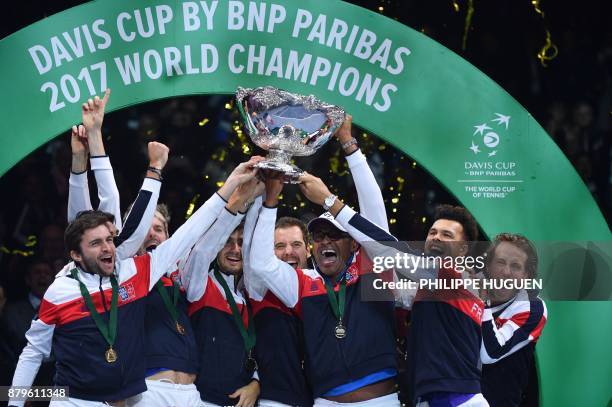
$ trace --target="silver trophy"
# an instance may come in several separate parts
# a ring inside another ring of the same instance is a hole
[[[345,113],[343,109],[333,105],[326,104],[312,96],[303,96],[272,87],[262,87],[251,89],[238,87],[236,94],[237,104],[250,137],[256,145],[269,152],[265,160],[258,163],[256,167],[280,172],[285,174],[285,182],[296,183],[303,171],[290,163],[291,156],[310,156],[326,143],[345,119]]]

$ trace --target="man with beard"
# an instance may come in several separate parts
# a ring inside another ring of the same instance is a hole
[[[544,301],[535,294],[522,289],[503,289],[487,290],[485,295],[488,303],[484,311],[482,326],[482,344],[480,353],[482,362],[482,388],[484,396],[493,407],[520,406],[523,402],[523,396],[528,384],[534,361],[535,346],[547,320],[547,310]],[[503,233],[496,236],[487,253],[485,274],[488,278],[500,280],[511,280],[516,284],[525,279],[533,279],[537,277],[538,256],[534,246],[526,237],[515,234]]]
[[[116,222],[113,215],[103,212],[95,212],[106,214],[102,218],[106,219],[106,227],[111,231],[116,247],[116,259],[130,258],[135,251],[134,247],[141,242],[146,232],[147,223],[151,220],[159,192],[160,184],[159,174],[148,170],[147,175],[130,212],[126,219],[125,228],[117,235]],[[49,299],[52,295],[47,292],[41,302],[38,316],[31,323],[30,329],[26,334],[27,345],[22,352],[13,379],[13,386],[31,386],[43,360],[43,355],[46,361],[50,353],[49,332],[54,332],[39,319],[44,305],[49,305]],[[160,143],[151,142],[148,146],[149,154],[149,164],[158,168],[164,167],[168,157],[168,148]],[[78,211],[85,200],[83,191],[74,190],[72,183],[70,189],[69,206],[74,211]],[[56,276],[56,281],[71,276],[71,271],[78,267],[75,261],[70,261]],[[23,401],[11,400],[11,405],[23,405]],[[85,210],[80,213],[85,214],[94,212]],[[107,180],[102,182],[110,184],[112,182]],[[109,198],[105,195],[101,198]],[[74,198],[78,195],[82,198]],[[108,191],[105,185],[104,189]]]
[[[315,405],[348,405],[358,402],[360,406],[399,406],[394,379],[396,375],[395,344],[393,332],[393,301],[361,301],[359,294],[362,286],[367,285],[371,268],[358,246],[345,229],[327,212],[309,223],[308,228],[313,241],[313,254],[315,269],[296,269],[274,256],[274,223],[278,198],[283,185],[277,180],[266,180],[266,201],[259,215],[250,252],[249,279],[271,291],[281,302],[299,315],[303,323],[305,350],[305,369],[312,387]],[[364,214],[383,227],[388,227],[382,194],[362,153],[356,149],[347,159],[357,190],[360,207]],[[329,193],[320,203],[328,211],[334,204],[336,197]]]
[[[192,324],[199,353],[199,368],[195,384],[200,394],[203,407],[234,405],[241,407],[253,407],[260,393],[254,349],[256,339],[253,320],[253,311],[248,303],[242,279],[242,261],[243,227],[240,223],[248,206],[263,190],[263,184],[255,179],[237,189],[212,226],[204,234],[190,253],[185,266],[181,271],[181,280],[186,288],[189,305],[188,311]],[[254,162],[261,161],[263,157],[253,157]]]
[[[274,294],[252,280],[252,273],[245,273],[245,283],[252,308],[257,337],[255,348],[259,379],[261,383],[261,397],[258,404],[262,407],[299,406],[312,406],[312,398],[303,367],[304,351],[301,320],[294,310],[284,305]],[[274,250],[276,257],[286,262],[295,269],[306,269],[309,256],[306,225],[297,218],[283,217],[276,222],[274,234]],[[248,260],[255,227],[263,199],[258,198],[247,213],[244,230],[243,253],[243,268],[248,270]]]
[[[253,309],[258,340],[255,347],[262,388],[260,406],[271,406],[287,405],[296,406],[312,406],[312,393],[306,380],[303,364],[304,356],[303,329],[300,317],[294,309],[288,307],[254,277],[250,279],[253,273],[246,273],[245,281]],[[296,270],[308,269],[308,260],[311,256],[309,251],[307,226],[301,220],[291,217],[281,217],[276,222],[274,232],[274,252],[277,258],[288,264]],[[361,176],[360,170],[369,172],[355,141],[352,135],[352,119],[349,115],[343,124],[334,135],[342,147],[351,170],[357,172],[356,176]],[[247,260],[250,255],[250,244],[261,205],[261,200],[257,200],[247,215],[243,248],[244,262],[248,264]]]
[[[197,405],[200,399],[199,394],[193,384],[197,369],[195,340],[186,311],[187,307],[183,289],[178,280],[177,270],[174,267],[156,283],[154,288],[146,298],[147,306],[145,323],[146,341],[146,375],[147,391],[129,400],[129,404],[150,406],[159,405]],[[73,128],[71,144],[73,155],[73,160],[70,180],[69,209],[68,219],[72,220],[77,212],[91,208],[86,173],[87,165],[86,160],[88,152],[92,153],[91,166],[96,177],[100,200],[99,210],[110,209],[115,215],[119,209],[119,197],[109,160],[105,153],[100,131],[104,116],[104,110],[111,90],[107,90],[103,98],[96,97],[83,105],[83,126]],[[166,205],[158,204],[148,231],[140,226],[132,235],[131,239],[118,246],[119,258],[128,258],[137,253],[132,241],[139,245],[138,254],[143,255],[147,249],[153,249],[168,239],[169,214]],[[163,168],[150,165],[149,170],[160,176]],[[117,228],[121,231],[121,219],[116,218]],[[127,212],[132,214],[132,205]]]
[[[145,324],[146,340],[146,380],[148,391],[129,400],[131,405],[198,405],[200,397],[193,384],[196,370],[196,351],[195,340],[187,314],[183,288],[177,280],[177,273],[174,267],[158,281],[146,300],[147,308]],[[103,98],[96,97],[83,104],[83,125],[73,127],[71,145],[73,154],[68,211],[68,217],[71,221],[79,211],[91,209],[87,179],[87,154],[91,154],[91,167],[96,177],[100,201],[99,210],[107,210],[118,216],[119,204],[119,197],[110,162],[105,153],[101,135],[101,127],[104,116],[104,112],[111,90],[107,90]],[[136,248],[139,255],[145,254],[147,248],[152,249],[168,239],[169,214],[166,205],[159,204],[156,209],[148,231],[140,225],[128,239],[122,238],[131,228],[131,223],[126,223],[129,229],[119,235],[121,244],[117,247],[119,259],[129,258],[136,254]],[[149,169],[153,174],[161,176],[162,167],[157,167],[152,164]],[[120,232],[122,227],[121,218],[115,217],[116,227]],[[127,213],[133,213],[131,205]]]
[[[407,346],[412,373],[413,393],[418,406],[450,405],[463,407],[489,406],[480,392],[479,354],[481,335],[480,326],[484,304],[476,294],[463,288],[451,290],[418,290],[412,309],[412,319]],[[464,208],[442,205],[437,209],[434,222],[429,231],[425,244],[425,255],[443,258],[449,257],[459,263],[460,257],[469,254],[470,245],[477,237],[477,227],[474,219]],[[392,256],[397,252],[414,253],[407,245],[398,244],[397,239],[336,199],[330,210],[336,221],[366,248],[371,259],[381,255]],[[329,190],[321,180],[311,175],[306,175],[301,178],[300,188],[310,201],[321,204],[330,194]],[[437,279],[449,280],[466,278],[451,268],[441,267],[435,271]],[[427,269],[414,274],[406,273],[409,278],[417,278],[421,275],[432,274]]]
[[[210,214],[220,210],[236,188],[254,177],[255,171],[251,163],[242,163],[235,169],[219,191],[211,198],[167,240],[151,253],[123,260],[117,259],[113,233],[108,224],[114,220],[112,215],[97,211],[82,212],[67,228],[65,235],[66,247],[76,265],[68,274],[57,277],[44,296],[38,319],[34,320],[27,334],[28,344],[22,353],[13,381],[13,386],[29,386],[41,360],[53,350],[57,361],[56,385],[69,387],[69,401],[54,402],[50,405],[99,406],[108,404],[125,406],[125,399],[145,391],[144,327],[145,297],[162,275],[178,261],[179,257],[197,242],[202,230],[207,230],[215,220]],[[157,183],[150,196],[156,201],[159,193],[159,182],[150,180]],[[158,164],[162,167],[167,160],[167,149],[165,155]],[[154,207],[147,207],[151,218]]]
[[[309,249],[307,225],[299,219],[292,217],[287,216],[279,218],[276,222],[274,234],[274,249],[276,257],[286,262],[295,269],[299,268],[303,269],[308,266],[308,261],[311,256]]]
[[[480,383],[479,352],[481,336],[480,327],[484,305],[477,293],[463,288],[452,290],[418,290],[412,306],[410,330],[408,334],[407,355],[411,365],[413,394],[419,405],[425,406],[440,403],[454,403],[458,406],[487,406],[488,404],[481,393]],[[454,264],[464,264],[459,260],[470,254],[471,244],[478,239],[478,230],[475,220],[465,208],[457,206],[439,205],[436,210],[433,223],[428,232],[425,243],[425,255],[445,259],[453,259]],[[471,278],[467,272],[460,273],[442,266],[437,279],[452,279]]]

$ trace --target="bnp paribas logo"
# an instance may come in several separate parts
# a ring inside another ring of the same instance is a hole
[[[500,144],[502,141],[501,135],[505,136],[509,127],[511,117],[500,113],[494,113],[496,117],[493,118],[487,122],[474,126],[475,130],[472,136],[471,145],[469,148],[475,155],[485,154],[489,157],[493,157],[497,154]]]

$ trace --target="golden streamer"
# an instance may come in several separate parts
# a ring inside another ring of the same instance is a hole
[[[455,12],[459,12],[460,10],[459,4],[458,4],[457,0],[453,0],[452,2],[453,6]]]
[[[468,34],[471,27],[472,19],[474,11],[474,9],[473,0],[469,0],[468,3],[468,7],[464,28],[464,33],[462,41],[462,48],[465,52],[466,49],[467,41]]]
[[[536,55],[540,62],[543,67],[547,67],[548,66],[546,62],[552,60],[557,57],[558,53],[558,49],[556,45],[551,41],[551,33],[546,27],[545,15],[540,5],[540,0],[531,0],[531,4],[532,4],[536,13],[539,14],[544,21],[546,36],[545,44]]]
[[[30,250],[10,249],[5,246],[1,246],[0,249],[1,252],[7,254],[14,255],[18,255],[24,257],[34,256],[34,251]]]
[[[536,12],[541,15],[542,18],[544,18],[544,14],[540,7],[540,0],[532,0],[531,3],[533,5]]]
[[[189,219],[192,215],[194,211],[195,207],[196,204],[200,196],[200,194],[196,194],[191,200],[189,204],[185,215],[185,219]]]
[[[36,246],[37,242],[37,237],[34,235],[28,235],[27,238],[26,242],[23,244],[27,247],[32,247]]]
[[[558,49],[556,45],[552,43],[550,31],[546,30],[546,40],[545,44],[542,48],[537,54],[537,58],[539,59],[542,66],[547,67],[546,61],[550,61],[557,57],[558,53]]]

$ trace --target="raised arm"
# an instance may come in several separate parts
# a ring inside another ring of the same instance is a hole
[[[266,179],[266,198],[258,217],[254,232],[254,238],[251,243],[248,270],[252,277],[251,283],[260,283],[269,290],[287,306],[291,308],[295,307],[298,302],[299,294],[299,281],[297,273],[292,266],[276,257],[274,250],[274,234],[277,212],[278,198],[283,186],[282,181],[277,179]]]
[[[257,300],[260,300],[264,297],[266,290],[265,286],[261,280],[256,277],[251,269],[250,262],[251,249],[258,217],[262,207],[263,201],[263,196],[258,196],[247,212],[244,225],[242,251],[243,267],[243,280],[247,291],[250,297]]]
[[[482,321],[482,344],[480,353],[483,364],[492,364],[510,355],[531,343],[535,343],[540,335],[547,318],[547,311],[544,302],[538,298],[530,301],[525,292],[521,292],[519,299],[510,305],[504,312],[509,314],[503,323],[498,327],[493,316],[494,308],[485,308]]]
[[[83,125],[73,126],[71,130],[71,146],[72,156],[71,171],[69,181],[69,190],[67,212],[67,221],[71,223],[79,212],[92,209],[88,187],[87,172],[87,158],[89,153],[85,129]]]
[[[357,143],[351,132],[352,124],[352,117],[348,114],[345,121],[335,135],[338,140],[342,145],[357,192],[360,214],[372,222],[388,232],[388,223],[385,206],[381,190],[367,162],[366,158],[357,145]]]
[[[96,179],[99,201],[99,210],[113,214],[115,217],[115,224],[119,232],[122,228],[119,193],[114,178],[113,170],[103,144],[101,129],[104,117],[104,111],[110,95],[110,89],[107,89],[102,99],[97,96],[93,99],[88,99],[88,101],[82,105],[82,119],[90,154],[90,161],[91,169],[94,173]]]
[[[152,288],[155,283],[168,269],[176,264],[180,260],[181,256],[195,245],[204,231],[208,230],[213,223],[217,218],[218,211],[211,213],[204,204],[167,240],[151,253],[151,274],[149,287]],[[255,156],[248,161],[237,166],[217,193],[218,196],[213,198],[228,201],[231,196],[237,187],[255,177],[257,170],[254,166],[257,162],[261,161],[263,157]]]
[[[117,259],[123,259],[130,258],[136,254],[142,244],[151,225],[159,197],[159,193],[161,186],[161,177],[159,173],[148,170],[146,174],[143,184],[125,220],[124,226],[115,241],[117,252]],[[167,162],[169,150],[165,145],[155,142],[148,142],[149,165],[158,168],[163,168]]]
[[[205,293],[207,282],[207,275],[215,258],[233,231],[238,225],[243,218],[242,214],[232,213],[227,207],[221,210],[221,211],[211,225],[200,238],[189,254],[185,266],[179,271],[182,284],[186,291],[188,302],[194,302],[201,298]]]
[[[357,213],[351,208],[343,203],[340,199],[337,199],[329,211],[347,231],[355,241],[359,243],[376,265],[377,259],[392,258],[399,256],[406,259],[405,263],[406,267],[394,267],[396,271],[413,280],[425,279],[434,279],[438,274],[437,267],[427,268],[419,254],[404,242],[399,242],[397,238],[379,226]],[[303,194],[313,203],[322,205],[326,197],[330,195],[329,189],[320,179],[309,174],[300,177],[300,188]]]
[[[214,223],[202,236],[191,251],[184,267],[180,269],[181,282],[187,292],[187,299],[191,302],[199,300],[205,293],[207,282],[206,276],[217,255],[244,217],[244,211],[257,192],[256,185],[262,183],[255,178],[241,185],[235,190],[225,208],[221,210]],[[245,238],[243,233],[243,244],[242,249],[243,269],[245,260],[244,247]]]

